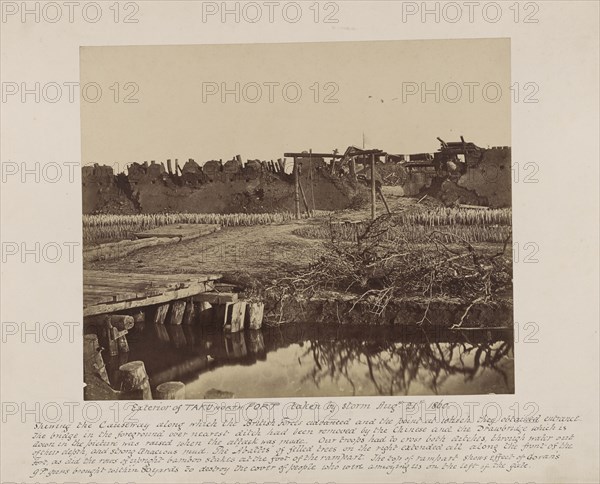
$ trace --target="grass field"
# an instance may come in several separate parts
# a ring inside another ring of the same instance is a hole
[[[433,230],[438,231],[445,242],[452,242],[459,237],[470,243],[501,243],[511,234],[511,209],[477,210],[439,207],[417,210],[409,210],[394,215],[394,226],[383,236],[391,241],[401,236],[408,242],[425,243]],[[83,241],[87,246],[133,238],[134,233],[170,224],[184,223],[189,224],[219,224],[224,227],[245,227],[286,223],[294,220],[294,214],[290,212],[247,214],[195,214],[191,213],[169,214],[106,215],[83,215]],[[313,239],[329,239],[333,237],[350,241],[356,240],[358,234],[364,231],[368,222],[343,223],[337,217],[326,212],[318,212],[312,223],[295,229],[293,233],[298,236]]]
[[[430,209],[394,214],[388,230],[381,237],[385,240],[403,239],[407,242],[421,243],[427,242],[431,234],[435,231],[439,239],[448,243],[456,242],[457,237],[469,243],[502,243],[511,235],[511,209],[477,210],[454,208],[437,207]],[[364,233],[370,221],[341,222],[333,220],[324,220],[320,223],[297,228],[294,232],[298,236],[317,239],[337,239],[356,242],[358,235]]]
[[[187,213],[165,214],[148,214],[126,215],[101,214],[97,215],[83,215],[83,243],[89,245],[128,239],[132,239],[134,233],[166,225],[179,223],[192,224],[219,224],[224,227],[231,227],[265,225],[284,222],[292,220],[295,216],[290,212],[281,212],[279,213],[240,214],[216,214],[212,213],[202,214]]]

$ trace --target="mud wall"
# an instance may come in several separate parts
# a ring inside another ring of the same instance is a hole
[[[285,173],[283,163],[250,160],[244,166],[238,157],[224,163],[214,160],[208,161],[201,167],[191,158],[181,169],[175,164],[175,174],[161,163],[133,163],[128,169],[127,175],[114,176],[110,167],[84,167],[84,213],[150,213],[173,212],[208,213],[255,213],[287,210],[293,211],[295,206],[293,175]],[[323,160],[312,160],[310,164],[301,162],[300,178],[309,206],[321,210],[337,210],[349,207],[358,193],[366,189],[358,184],[330,175]]]
[[[495,147],[485,151],[481,161],[457,181],[458,186],[465,189],[476,193],[479,198],[483,200],[483,204],[493,207],[510,207],[512,199],[511,151],[510,147]]]
[[[86,166],[82,167],[82,202],[84,214],[93,213],[118,213],[131,214],[137,212],[134,204],[127,194],[127,184],[121,185],[122,177],[115,177],[112,167],[95,164],[94,166]]]
[[[83,194],[83,213],[149,213],[172,212],[211,213],[253,213],[295,210],[293,175],[285,172],[283,160],[273,161],[248,160],[244,165],[239,156],[224,163],[220,160],[210,160],[201,167],[192,158],[182,165],[167,163],[167,168],[161,163],[134,163],[129,166],[127,174],[114,175],[111,166],[84,166],[82,172]],[[377,164],[377,178],[382,184],[402,187],[404,196],[420,197],[427,194],[449,205],[458,203],[496,207],[511,207],[511,147],[496,147],[483,152],[479,159],[468,163],[466,170],[452,173],[438,171],[433,167],[407,168],[404,158]],[[362,199],[367,200],[368,187],[362,183],[352,181],[350,176],[331,175],[329,166],[320,158],[299,158],[300,180],[308,206],[321,210],[338,210],[358,206]],[[301,197],[301,207],[304,212],[304,204]],[[369,178],[369,168],[364,173]]]
[[[447,173],[440,173],[433,168],[407,168],[405,164],[392,162],[377,164],[384,185],[394,185],[402,187],[405,196],[420,196],[427,194],[449,205],[456,203],[479,205],[494,207],[511,207],[511,147],[495,147],[491,149],[484,150],[482,157],[474,163],[470,163],[463,174],[451,175]]]

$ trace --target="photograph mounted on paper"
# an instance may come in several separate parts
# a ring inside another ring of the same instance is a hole
[[[299,397],[514,394],[513,257],[511,187],[515,171],[511,158],[510,39],[471,39],[284,44],[81,47],[80,54],[82,161],[84,368],[84,399],[205,399]]]

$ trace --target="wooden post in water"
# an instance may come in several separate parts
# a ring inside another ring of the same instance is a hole
[[[169,320],[169,325],[181,325],[183,318],[186,305],[186,300],[177,300],[172,302],[171,306],[171,310]]]
[[[374,152],[371,156],[371,216],[372,220],[376,220],[376,193],[375,170],[375,156]]]
[[[119,353],[125,353],[129,352],[129,347],[128,342],[125,335],[120,335],[120,332],[116,329],[118,328],[113,327],[112,330],[117,343]],[[123,331],[126,333],[127,331],[128,330]]]
[[[196,307],[194,302],[191,297],[187,299],[183,319],[183,325],[190,325],[194,324],[195,320],[196,312]]]
[[[185,399],[185,384],[181,382],[175,381],[163,383],[156,387],[156,399],[163,400],[172,400]]]
[[[154,324],[164,324],[167,314],[169,308],[169,304],[168,303],[160,305],[158,307],[157,305],[154,317]]]
[[[260,302],[254,303],[247,303],[245,327],[249,329],[256,330],[261,329],[263,320],[264,310],[264,303]]]
[[[208,302],[204,301],[199,303],[198,312],[198,320],[200,324],[205,324],[209,323],[213,320],[214,316],[214,311],[215,313],[213,306]]]
[[[227,319],[224,328],[224,332],[236,333],[244,329],[244,323],[246,312],[246,307],[247,303],[244,301],[238,301],[229,305],[230,315],[230,322],[228,317],[226,316]]]
[[[117,356],[119,352],[118,349],[118,344],[116,334],[118,330],[112,326],[111,322],[107,319],[105,323],[105,327],[104,330],[106,335],[106,339],[110,356]]]
[[[108,384],[110,384],[108,376],[101,353],[97,335],[93,334],[86,334],[84,337],[84,375],[89,372],[92,372],[96,374],[104,381]]]
[[[141,361],[132,361],[119,367],[119,380],[120,390],[126,393],[130,392],[141,391],[143,401],[144,400],[152,400],[152,396],[148,376],[146,372],[144,363]]]
[[[297,157],[294,157],[293,171],[294,173],[294,184],[295,188],[294,189],[295,211],[295,218],[300,220],[300,194],[299,170],[298,161]]]

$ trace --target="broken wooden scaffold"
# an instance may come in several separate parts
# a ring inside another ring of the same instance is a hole
[[[358,158],[364,161],[370,160],[371,215],[373,221],[376,217],[376,203],[377,193],[380,196],[388,213],[390,213],[390,209],[386,199],[381,188],[376,181],[376,161],[382,157],[386,158],[387,154],[383,150],[377,149],[364,150],[350,145],[344,154],[337,153],[337,150],[332,153],[313,153],[312,149],[307,152],[298,153],[294,152],[285,153],[283,157],[289,157],[293,158],[293,165],[295,201],[295,216],[298,220],[301,214],[300,205],[300,196],[302,197],[303,203],[307,214],[311,215],[311,211],[307,202],[305,192],[300,180],[301,160],[308,159],[309,167],[313,158],[331,159],[330,166],[330,171],[333,176],[337,167],[341,167],[347,164],[349,167],[349,172],[352,179],[357,182],[356,163],[356,159]]]

